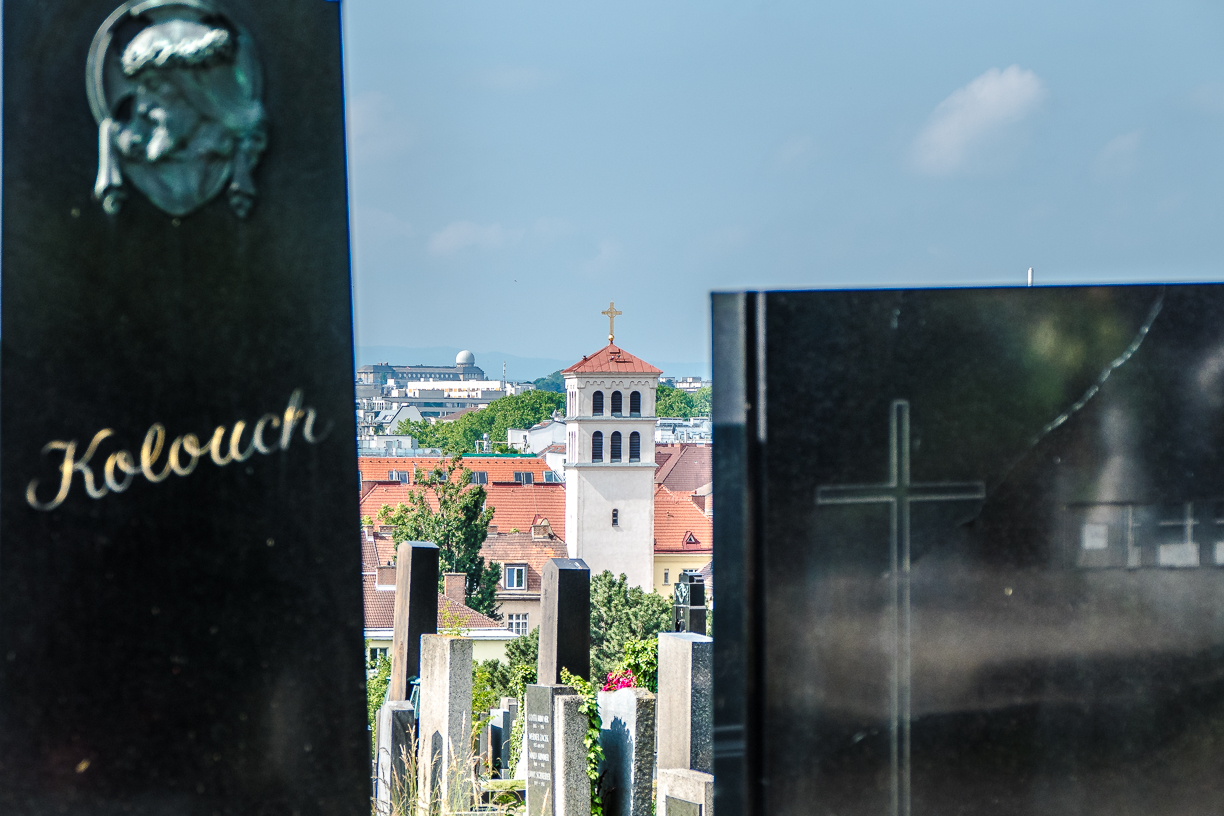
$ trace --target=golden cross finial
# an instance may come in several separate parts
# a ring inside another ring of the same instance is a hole
[[[614,337],[614,318],[624,313],[614,308],[614,302],[610,302],[609,309],[600,313],[609,317],[609,334],[608,338],[609,344],[613,343]]]

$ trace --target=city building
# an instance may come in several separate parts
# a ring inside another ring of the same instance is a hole
[[[709,444],[713,439],[713,427],[711,419],[698,417],[689,419],[679,418],[659,418],[656,423],[654,438],[655,443],[659,445],[667,445],[702,442]]]
[[[505,626],[517,635],[528,633],[540,623],[540,598],[544,565],[550,558],[568,558],[565,542],[553,532],[550,520],[546,516],[538,514],[530,528],[514,532],[504,531],[501,526],[492,526],[482,548],[482,554],[487,563],[496,562],[500,565],[501,578],[496,595]]]
[[[394,628],[395,569],[394,562],[395,546],[390,528],[363,527],[362,536],[362,571],[364,610],[364,631],[368,661],[372,662],[380,655],[389,654]],[[506,626],[466,606],[464,602],[464,575],[452,574],[444,577],[445,589],[438,596],[438,629],[461,627],[466,636],[473,640],[473,662],[491,659],[506,661],[506,646],[516,635]]]
[[[382,385],[393,379],[397,382],[487,380],[485,372],[475,364],[475,357],[471,351],[463,350],[457,356],[454,366],[435,366],[419,365],[409,366],[391,365],[386,362],[362,366],[357,369],[357,382],[366,385]]]
[[[605,570],[626,575],[630,585],[649,590],[654,584],[654,454],[655,398],[661,370],[614,345],[611,330],[608,345],[565,369],[567,448],[565,467],[566,540],[570,557],[582,559],[595,575]]]
[[[686,392],[693,393],[703,388],[708,388],[712,387],[712,381],[694,377],[664,377],[661,381],[662,383]]]
[[[712,516],[707,515],[697,503],[692,493],[674,492],[662,484],[657,484],[654,495],[654,590],[669,597],[673,592],[676,577],[686,571],[698,572],[711,562],[713,553],[712,528]]]

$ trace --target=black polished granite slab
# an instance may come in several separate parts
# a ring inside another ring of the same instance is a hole
[[[155,207],[130,181],[122,210],[108,215],[92,197],[99,161],[99,129],[86,98],[86,62],[93,36],[120,0],[45,0],[4,3],[2,343],[0,347],[0,814],[350,815],[369,811],[369,747],[365,709],[345,146],[338,3],[321,0],[224,0],[221,5],[254,39],[262,72],[267,144],[251,174],[257,193],[246,219],[232,211],[225,193],[179,219]],[[69,492],[55,508],[35,509],[56,499],[65,444],[76,441],[76,462],[104,429],[90,464],[96,498],[88,495],[85,470],[73,471]],[[192,433],[206,449],[217,427],[225,429],[216,453],[205,450],[188,476],[165,471],[171,456],[189,469]],[[106,461],[124,491],[106,487]],[[252,448],[261,416],[265,452]],[[153,479],[139,467],[145,441]]]
[[[1224,287],[1214,285],[784,292],[714,296],[716,540],[715,664],[716,784],[720,814],[880,814],[1208,814],[1224,812],[1224,308]]]

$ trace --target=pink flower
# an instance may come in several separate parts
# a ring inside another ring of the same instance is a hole
[[[637,678],[627,668],[607,674],[607,679],[602,689],[605,691],[614,691],[627,688],[632,688],[637,686]]]

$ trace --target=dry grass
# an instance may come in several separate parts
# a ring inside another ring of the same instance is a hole
[[[487,790],[489,779],[478,772],[483,766],[469,745],[461,752],[451,752],[457,759],[446,772],[446,785],[437,785],[427,793],[420,790],[420,769],[418,761],[419,743],[414,734],[411,751],[402,750],[399,763],[392,770],[390,784],[390,802],[372,801],[371,816],[463,816],[467,814],[522,814],[526,809],[515,794],[508,791]],[[487,794],[479,797],[492,800],[487,804],[477,802],[473,792],[483,792]]]

